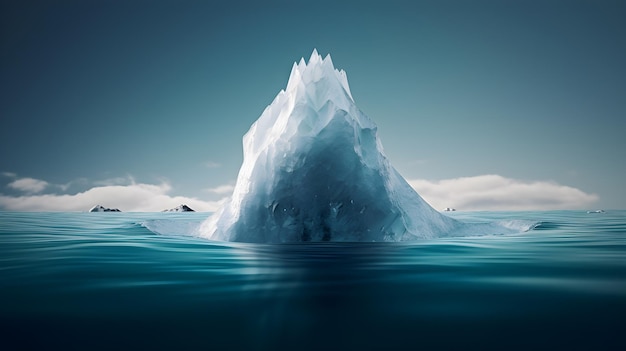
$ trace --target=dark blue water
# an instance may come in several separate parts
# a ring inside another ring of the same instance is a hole
[[[0,213],[0,350],[186,349],[292,350],[376,349],[385,350],[456,349],[561,349],[626,350],[626,210],[587,215],[584,211],[506,212],[453,213],[455,217],[468,221],[514,219],[542,221],[534,231],[512,235],[451,238],[410,243],[313,243],[269,245],[212,242],[184,235],[156,235],[140,223],[160,218],[184,228],[203,220],[207,214],[67,213]]]

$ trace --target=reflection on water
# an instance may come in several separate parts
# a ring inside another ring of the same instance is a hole
[[[578,349],[625,349],[622,321],[626,311],[626,212],[591,217],[578,212],[550,212],[546,213],[456,213],[467,220],[498,220],[503,218],[540,219],[543,223],[536,230],[518,235],[433,240],[410,243],[302,243],[271,245],[212,242],[184,236],[157,236],[136,223],[142,219],[163,214],[92,216],[88,214],[0,214],[0,328],[4,339],[27,348],[98,349],[136,348],[165,349],[408,349],[457,349],[474,348],[513,349],[559,348]],[[168,218],[203,220],[201,215]]]

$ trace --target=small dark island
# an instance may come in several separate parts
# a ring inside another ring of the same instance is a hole
[[[119,209],[115,208],[106,208],[101,205],[96,205],[89,210],[89,212],[121,212]]]
[[[182,204],[177,207],[170,209],[163,210],[162,212],[195,212],[195,210],[184,204]]]

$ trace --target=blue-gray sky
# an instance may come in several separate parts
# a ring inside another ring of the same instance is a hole
[[[393,165],[433,204],[472,209],[491,209],[489,199],[460,198],[469,186],[505,189],[491,196],[508,198],[536,192],[569,200],[550,206],[541,197],[525,199],[525,206],[501,206],[505,208],[626,208],[626,160],[626,4],[622,1],[552,1],[548,0],[506,1],[236,1],[3,1],[0,5],[0,209],[23,209],[72,202],[91,188],[87,201],[124,209],[112,194],[103,195],[107,187],[155,186],[162,199],[217,201],[229,191],[242,160],[241,137],[286,84],[293,61],[309,56],[314,47],[323,55],[330,53],[337,68],[346,70],[355,103],[378,125],[383,146]],[[149,205],[133,204],[131,210],[152,210]]]

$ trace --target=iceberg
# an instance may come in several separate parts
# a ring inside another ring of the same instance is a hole
[[[100,205],[96,205],[92,207],[88,212],[121,212],[119,209],[115,208],[105,208],[104,206]]]
[[[163,210],[162,212],[195,212],[195,210],[194,210],[185,204],[182,204],[174,208],[168,209]]]
[[[468,231],[467,225],[435,210],[414,190],[390,163],[383,151],[375,123],[358,109],[352,96],[345,71],[334,68],[330,55],[322,58],[315,49],[308,62],[303,59],[293,65],[286,89],[281,91],[243,137],[244,158],[232,196],[223,206],[199,227],[199,235],[213,240],[272,243],[307,241],[405,241],[440,237]]]

